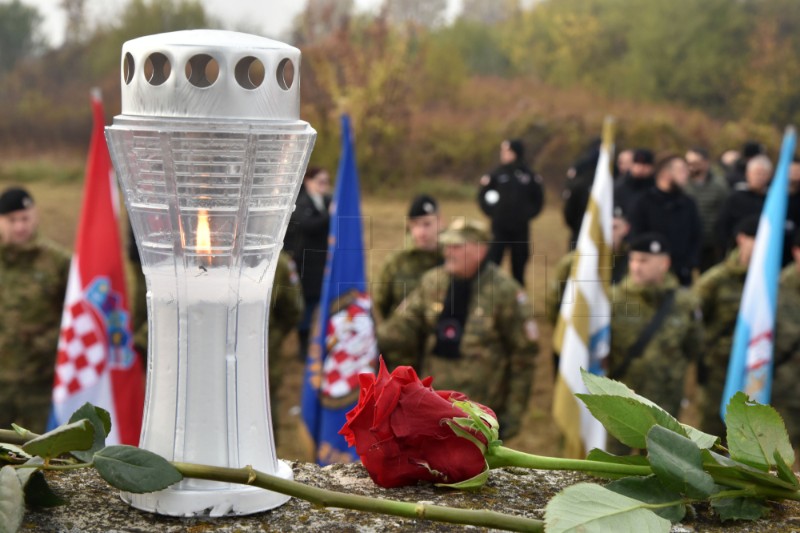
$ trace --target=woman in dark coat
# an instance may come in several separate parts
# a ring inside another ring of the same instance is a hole
[[[304,298],[305,308],[303,319],[298,327],[300,338],[300,356],[304,361],[307,351],[312,317],[321,297],[322,285],[327,253],[330,218],[329,209],[331,201],[330,190],[330,175],[326,170],[319,168],[309,168],[305,175],[303,185],[296,202],[296,208],[291,217],[284,248],[293,256],[299,271]]]

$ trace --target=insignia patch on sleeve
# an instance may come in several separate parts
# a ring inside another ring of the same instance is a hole
[[[517,292],[516,297],[517,302],[520,306],[524,306],[527,305],[528,301],[528,297],[525,291],[521,290]]]
[[[525,332],[526,337],[531,341],[537,341],[539,338],[539,331],[538,326],[535,320],[530,319],[525,322],[524,326]]]

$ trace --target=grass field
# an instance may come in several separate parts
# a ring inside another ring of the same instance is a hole
[[[532,229],[533,250],[526,274],[529,295],[534,306],[541,331],[540,351],[532,396],[524,429],[520,435],[509,441],[510,446],[523,450],[550,455],[558,455],[557,437],[550,415],[550,410],[553,373],[550,352],[551,331],[544,318],[544,296],[548,265],[553,265],[565,253],[568,234],[562,222],[557,199],[551,194],[550,205],[534,223]],[[368,196],[364,198],[365,238],[368,277],[375,278],[389,252],[403,247],[405,241],[404,218],[408,202],[416,191],[402,192],[402,197]],[[27,180],[24,184],[34,196],[41,214],[40,232],[71,250],[73,244],[81,207],[82,181],[61,181]],[[285,344],[283,354],[287,375],[279,394],[281,401],[281,424],[277,431],[279,457],[290,459],[309,460],[308,453],[298,443],[302,442],[297,433],[299,420],[298,411],[300,383],[303,369],[296,356],[296,339],[292,335]],[[463,189],[447,195],[446,188],[436,189],[446,223],[455,217],[482,217],[474,201],[464,198]],[[13,183],[0,180],[0,189]]]

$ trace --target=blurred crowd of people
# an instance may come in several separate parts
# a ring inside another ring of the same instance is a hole
[[[747,142],[740,151],[729,151],[713,162],[704,147],[690,147],[683,155],[667,154],[657,159],[650,149],[624,149],[617,154],[614,170],[613,266],[609,274],[612,285],[611,347],[604,364],[607,375],[624,382],[677,417],[683,404],[687,375],[696,368],[702,429],[724,437],[719,406],[741,296],[761,212],[775,168],[760,143]],[[540,334],[526,286],[526,268],[532,249],[531,224],[546,204],[543,178],[528,166],[523,142],[509,138],[500,144],[498,167],[478,179],[477,202],[487,221],[455,216],[445,228],[439,202],[428,194],[413,197],[405,214],[408,244],[388,257],[370,286],[378,320],[377,343],[389,367],[407,363],[424,376],[435,375],[437,388],[458,390],[494,409],[501,422],[501,435],[506,439],[520,432],[531,393]],[[0,196],[0,289],[5,313],[0,325],[0,425],[22,420],[33,429],[42,429],[49,403],[56,343],[68,268],[67,254],[36,234],[36,207],[28,191],[11,187]],[[275,392],[285,371],[279,355],[284,338],[296,330],[299,338],[297,357],[304,362],[321,296],[331,220],[330,174],[323,168],[307,169],[277,265],[270,319],[270,383]],[[790,170],[784,253],[775,341],[774,402],[788,424],[793,445],[800,446],[800,399],[792,386],[800,376],[800,202],[800,161],[793,161]],[[549,258],[546,301],[546,319],[555,326],[564,289],[577,253],[574,249],[586,209],[599,158],[600,142],[594,139],[569,170],[563,192],[563,218],[570,232],[570,251],[562,258]],[[145,281],[140,274],[134,301],[137,349],[146,354]],[[273,418],[287,408],[272,394]],[[500,267],[507,250],[510,257],[510,276]],[[23,411],[20,401],[22,388],[31,410]],[[611,441],[609,447],[620,454],[630,451]],[[136,246],[130,247],[130,259],[137,262]]]

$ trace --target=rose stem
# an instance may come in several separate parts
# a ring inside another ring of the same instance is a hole
[[[442,522],[471,525],[515,531],[544,532],[543,521],[489,511],[453,508],[441,506],[374,498],[337,492],[310,486],[263,473],[250,468],[238,468],[215,467],[188,463],[174,462],[173,464],[185,477],[252,485],[302,499],[319,506],[343,508],[415,519],[425,519]]]
[[[634,475],[644,476],[652,474],[652,469],[648,466],[617,464],[598,461],[560,458],[541,456],[521,452],[501,446],[492,447],[486,458],[490,468],[509,466],[548,470],[571,470],[611,474]]]

